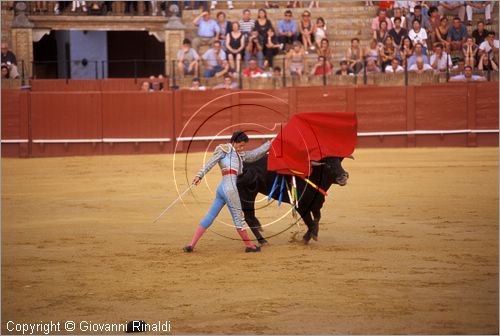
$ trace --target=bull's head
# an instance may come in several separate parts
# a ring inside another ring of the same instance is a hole
[[[337,184],[344,187],[347,183],[349,177],[349,173],[343,169],[341,163],[344,158],[334,157],[328,157],[318,161],[311,161],[311,165],[314,167],[321,167],[324,169],[323,174],[323,178],[325,178],[333,183]]]

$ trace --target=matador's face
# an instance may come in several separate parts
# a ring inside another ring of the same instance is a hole
[[[233,146],[238,153],[239,153],[243,152],[246,144],[245,142],[240,142],[236,143],[233,143]]]

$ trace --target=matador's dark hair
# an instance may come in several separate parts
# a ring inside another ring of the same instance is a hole
[[[237,131],[233,133],[231,139],[231,143],[236,143],[245,142],[245,143],[249,141],[249,139],[247,135],[242,131]]]

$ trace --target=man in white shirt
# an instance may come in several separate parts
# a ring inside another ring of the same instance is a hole
[[[416,63],[412,65],[409,69],[409,71],[419,73],[423,73],[427,71],[431,71],[434,69],[428,64],[424,63],[424,61],[422,57],[417,57],[416,62]]]
[[[388,73],[400,73],[404,72],[404,69],[400,64],[399,60],[396,58],[394,58],[391,63],[391,65],[387,65],[386,69],[385,67],[385,72]]]
[[[499,40],[495,40],[495,32],[491,31],[489,31],[487,37],[484,42],[483,41],[479,47],[479,54],[482,55],[486,53],[489,57],[490,58],[494,59],[496,64],[498,64],[499,54]]]
[[[468,65],[466,65],[464,70],[464,74],[459,75],[451,77],[449,81],[463,81],[467,82],[474,81],[486,81],[486,78],[482,76],[473,75],[472,72],[472,67]]]
[[[435,45],[433,55],[431,55],[430,59],[430,63],[432,68],[437,71],[446,71],[447,66],[450,67],[452,66],[452,61],[450,55],[443,51],[443,44],[439,43]]]

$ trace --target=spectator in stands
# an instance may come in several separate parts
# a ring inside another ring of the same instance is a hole
[[[376,40],[379,47],[379,48],[383,47],[384,43],[385,40],[388,35],[387,24],[385,21],[381,21],[379,25],[379,29],[373,32],[373,39],[375,39]]]
[[[245,41],[245,35],[240,31],[240,27],[239,22],[236,21],[232,23],[232,31],[226,35],[226,45],[228,60],[231,67],[236,69],[236,72],[240,73],[240,66],[245,46],[246,46]]]
[[[402,11],[402,13],[403,17],[404,17],[410,13],[409,10],[409,1],[407,0],[403,0],[405,1],[395,1],[395,3],[394,7],[400,8]],[[407,27],[406,24],[402,25],[406,28]]]
[[[385,73],[400,73],[404,72],[404,69],[400,64],[399,60],[397,58],[393,58],[395,59],[392,59],[391,64],[386,66],[385,69]]]
[[[416,63],[416,59],[420,57],[421,58],[422,58],[425,64],[429,64],[429,60],[427,55],[424,51],[422,44],[418,43],[414,45],[414,52],[412,56],[408,59],[408,67],[410,67]]]
[[[208,49],[202,56],[202,58],[205,62],[205,77],[208,78],[215,76],[219,72],[223,70],[223,60],[227,60],[225,52],[221,49],[221,45],[220,41],[216,40],[213,44],[212,48]]]
[[[489,58],[487,54],[483,54],[480,58],[478,65],[478,70],[483,71],[499,71],[498,65],[494,62],[494,60]]]
[[[243,15],[241,20],[239,21],[240,25],[240,29],[243,34],[248,38],[252,33],[254,30],[255,25],[255,21],[251,19],[251,13],[249,9],[245,9],[244,11],[243,9]]]
[[[348,66],[351,71],[356,74],[363,68],[363,63],[362,59],[363,53],[359,43],[360,42],[358,38],[352,38],[351,41],[351,45],[347,50],[346,54],[346,58],[348,62]]]
[[[461,59],[458,59],[457,64],[453,66],[453,72],[458,72],[459,74],[463,74],[465,69],[465,60],[463,58],[459,58]]]
[[[341,62],[340,60],[340,69],[336,71],[336,73],[335,74],[339,76],[354,76],[354,74],[352,70],[348,68],[348,63],[346,60],[342,60]]]
[[[433,47],[437,42],[436,31],[439,27],[441,23],[441,20],[437,7],[433,6],[431,6],[429,10],[429,25],[427,29],[428,41],[428,43],[429,47]]]
[[[305,53],[299,41],[295,41],[293,44],[293,48],[288,52],[286,60],[288,71],[293,75],[302,76],[304,73],[306,59],[305,57]]]
[[[443,17],[447,15],[454,15],[459,17],[461,21],[464,21],[465,17],[465,1],[461,1],[452,0],[448,1],[439,1],[439,5],[438,8],[440,16]]]
[[[396,6],[393,10],[394,14],[393,13],[393,17],[391,17],[391,20],[394,28],[395,24],[395,20],[398,19],[399,19],[401,28],[402,27],[406,27],[406,17],[402,15],[402,11],[401,8],[397,7]]]
[[[380,27],[380,23],[385,21],[387,24],[387,30],[393,29],[392,28],[392,22],[386,15],[386,11],[381,9],[381,10],[378,11],[378,16],[373,19],[372,21],[371,28],[373,32],[377,31]]]
[[[193,21],[194,25],[198,27],[197,32],[197,36],[193,40],[193,46],[198,53],[200,46],[204,45],[208,45],[212,44],[216,39],[220,46],[219,36],[220,31],[219,26],[216,21],[210,18],[210,13],[205,11],[196,17]]]
[[[451,45],[448,40],[448,37],[450,28],[448,24],[448,18],[444,17],[440,19],[440,25],[437,30],[436,28],[435,34],[436,38],[436,43],[442,43],[444,47],[446,52],[450,53],[451,49]]]
[[[143,81],[141,85],[140,91],[145,92],[149,92],[151,91],[150,87],[150,83],[147,81]]]
[[[452,26],[448,32],[448,36],[447,40],[450,45],[451,51],[462,51],[463,44],[464,44],[468,35],[467,30],[465,26],[458,17],[454,17]]]
[[[372,60],[377,64],[378,64],[379,56],[379,49],[378,44],[376,39],[372,39],[370,42],[369,46],[365,48],[364,55],[366,61]]]
[[[381,71],[377,65],[377,64],[373,59],[369,59],[368,61],[367,59],[366,72],[368,74],[373,74],[380,73]]]
[[[258,33],[255,29],[251,34],[249,39],[248,40],[244,55],[245,56],[245,60],[248,66],[249,62],[252,57],[256,57],[258,64],[259,67],[264,67],[264,55],[263,51],[264,49],[262,44],[260,43]]]
[[[420,26],[424,29],[422,30],[427,30],[430,26],[430,24],[427,16],[423,14],[422,13],[422,6],[418,5],[414,7],[414,12],[409,14],[407,18],[408,25],[409,29],[413,28],[414,26],[414,21],[419,21]]]
[[[192,83],[190,88],[189,89],[189,90],[196,91],[205,91],[206,89],[206,87],[201,85],[200,79],[198,77],[194,77],[192,80]]]
[[[238,87],[239,87],[237,83],[233,81],[233,79],[230,75],[226,75],[225,74],[223,83],[217,85],[212,89],[238,89]]]
[[[314,1],[310,1],[309,8],[319,8],[320,6],[319,7],[320,1],[318,0]]]
[[[212,0],[211,3],[211,10],[215,10],[215,9],[217,5],[217,0]],[[227,5],[230,10],[233,9],[234,9],[233,2],[231,0],[227,0]]]
[[[311,13],[307,10],[302,13],[302,17],[300,21],[298,26],[299,30],[299,40],[301,40],[306,54],[308,54],[308,50],[315,50],[314,41],[314,34],[316,30],[316,25],[312,22],[311,17]]]
[[[81,7],[83,12],[87,12],[87,10],[88,10],[86,5],[86,1],[72,1],[71,13],[77,11],[75,10]]]
[[[279,43],[279,40],[273,28],[271,26],[268,30],[267,34],[267,38],[264,51],[265,55],[265,60],[264,67],[266,68],[271,67],[272,69],[273,65],[273,61],[275,55],[276,56],[280,51],[283,45]]]
[[[487,54],[482,54],[478,59],[477,70],[480,71],[498,71],[498,67],[494,60],[490,59]]]
[[[257,59],[254,57],[250,59],[248,67],[242,73],[244,76],[253,78],[256,77],[260,77],[265,75],[265,71],[259,67],[258,68]]]
[[[57,1],[54,6],[54,14],[56,15],[60,15],[61,12],[63,12],[67,4],[67,1]]]
[[[423,58],[421,57],[417,57],[415,63],[409,67],[409,71],[419,73],[423,73],[428,71],[432,71],[434,69],[427,63],[425,63]]]
[[[298,38],[297,25],[296,21],[292,19],[292,10],[286,10],[284,14],[285,18],[278,22],[278,36],[280,40],[280,43],[282,43],[286,46],[290,44],[294,44]]]
[[[320,47],[320,44],[323,39],[326,38],[326,25],[325,20],[321,17],[319,17],[316,21],[316,30],[314,34],[314,41],[315,39],[316,46],[319,50]]]
[[[198,54],[195,49],[191,47],[191,41],[186,38],[183,42],[182,48],[177,52],[177,59],[178,75],[181,79],[186,75],[198,75],[199,71],[199,66],[198,62],[200,58]]]
[[[484,26],[484,22],[483,21],[479,21],[478,20],[476,29],[472,32],[472,37],[474,41],[474,43],[478,45],[479,46],[483,43],[487,36],[488,32],[485,28]]]
[[[330,65],[323,56],[318,56],[317,62],[314,65],[311,70],[311,75],[321,76],[326,75],[330,75],[331,73],[331,69]]]
[[[365,1],[365,5],[366,7],[371,6],[373,6],[374,5],[372,0],[367,0],[369,1]]]
[[[325,38],[321,40],[321,41],[319,49],[317,51],[317,55],[325,57],[326,61],[330,63],[330,65],[331,67],[332,51],[329,45],[329,40]]]
[[[276,65],[273,69],[273,77],[281,77],[282,75],[282,71],[281,67],[277,66]]]
[[[464,69],[464,73],[460,75],[454,76],[450,78],[450,81],[462,81],[466,82],[475,81],[485,81],[486,79],[485,77],[481,76],[474,75],[472,74],[473,70],[471,66],[466,65]]]
[[[240,74],[236,73],[235,69],[230,67],[229,63],[226,58],[225,60],[222,61],[221,70],[216,72],[214,77],[217,78],[223,77],[226,75],[228,75],[232,77],[233,78],[235,78]]]
[[[266,10],[262,8],[258,10],[258,17],[256,21],[255,22],[255,29],[259,34],[260,44],[266,47],[268,38],[268,33],[269,29],[273,29],[273,26],[271,22],[267,17],[267,13]]]
[[[413,24],[413,29],[410,30],[408,34],[409,37],[412,41],[415,46],[418,43],[422,45],[423,51],[425,55],[427,51],[427,35],[426,30],[422,28],[419,21],[414,19]]]
[[[221,11],[222,12],[218,12],[216,17],[219,28],[218,38],[221,43],[222,48],[226,51],[226,35],[230,33],[232,29],[232,25],[230,21],[227,20],[226,15],[225,13]]]
[[[472,26],[472,14],[475,13],[484,13],[487,25],[491,25],[491,1],[466,1],[467,24],[468,26]]]
[[[431,55],[430,60],[430,64],[432,68],[436,71],[445,72],[446,70],[451,68],[453,64],[452,63],[451,56],[447,53],[444,51],[444,47],[443,45],[438,43],[434,47],[434,53]]]
[[[391,13],[392,11],[393,6],[394,8],[394,2],[396,1],[378,1],[378,3],[379,9],[384,10],[386,10],[387,13]]]
[[[401,18],[397,17],[395,18],[394,19],[394,28],[389,31],[388,35],[393,39],[395,47],[399,50],[401,48],[404,37],[408,36],[408,31],[404,28],[401,25]]]
[[[46,12],[48,11],[47,2],[48,1],[36,1],[35,4],[32,9],[33,13],[35,13],[38,11],[39,13]]]
[[[20,77],[17,66],[17,59],[15,55],[12,51],[9,50],[9,46],[7,42],[2,42],[1,45],[1,64],[7,66],[9,70],[10,78],[14,78],[15,79]]]
[[[406,66],[408,59],[413,56],[414,52],[414,47],[412,42],[410,38],[408,37],[404,37],[406,38],[403,38],[402,46],[399,52],[399,58],[403,67]]]
[[[10,77],[10,73],[9,69],[7,65],[3,65],[2,63],[1,68],[1,78],[4,79],[9,79]]]
[[[393,59],[396,58],[396,52],[393,41],[391,36],[388,36],[385,41],[384,45],[379,51],[380,60],[382,72],[384,72],[386,67],[391,64]]]
[[[489,31],[486,39],[479,47],[479,53],[482,57],[483,54],[488,54],[489,60],[493,59],[496,64],[499,64],[499,40],[496,40],[495,37],[496,35],[494,31]]]
[[[469,65],[474,68],[476,63],[477,55],[479,47],[473,42],[473,38],[472,37],[468,37],[465,44],[464,43],[462,52],[464,56],[466,66],[467,65]]]

